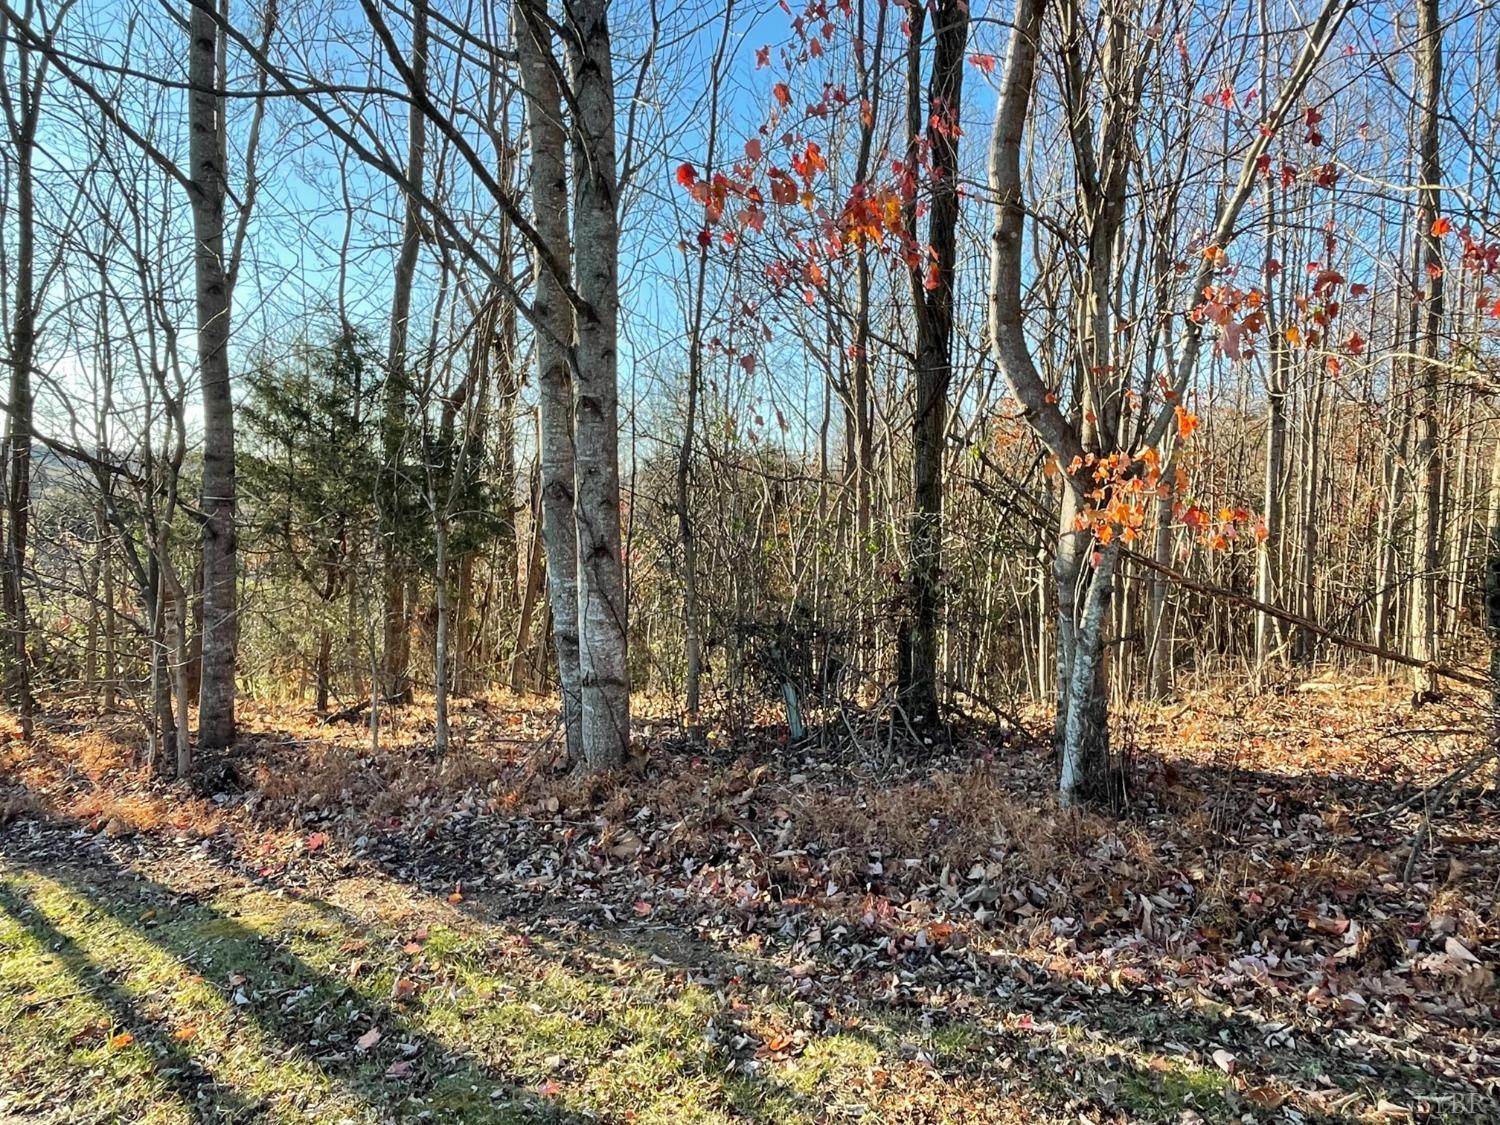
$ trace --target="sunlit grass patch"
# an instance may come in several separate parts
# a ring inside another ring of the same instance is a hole
[[[326,1121],[328,1112],[355,1113],[360,1102],[245,1018],[223,992],[149,936],[163,925],[159,910],[129,908],[123,921],[73,889],[45,877],[9,874],[0,888],[4,954],[0,975],[0,1023],[6,1027],[4,1049],[16,1102],[38,1113],[70,1113],[80,1120],[165,1121],[233,1118],[265,1110],[286,1121]]]
[[[279,1121],[379,1120],[412,1116],[451,1121],[583,1120],[590,1115],[640,1122],[814,1121],[820,1115],[821,1089],[867,1071],[874,1048],[836,1038],[814,1042],[803,1059],[768,1059],[748,1075],[704,1036],[723,1000],[708,989],[620,955],[583,956],[491,928],[440,925],[384,929],[322,905],[244,888],[191,903],[146,884],[97,885],[26,872],[7,872],[0,880],[0,1011],[8,1108],[56,1119],[143,1121],[228,1120],[257,1116]],[[788,1012],[770,1004],[756,1015],[770,1028],[784,1023]]]
[[[1323,1069],[1299,1075],[1296,1057],[1257,1050],[1229,1008],[1150,1004],[1100,988],[1077,995],[925,998],[918,1004],[811,1001],[775,983],[784,966],[769,952],[757,963],[712,967],[728,946],[669,941],[657,926],[593,928],[576,920],[493,921],[471,907],[374,878],[342,879],[326,898],[236,883],[188,897],[109,865],[94,869],[0,870],[0,1119],[174,1122],[192,1120],[533,1122],[887,1122],[1099,1120],[1175,1121],[1188,1111],[1216,1121],[1320,1085],[1361,1106],[1422,1085],[1421,1075],[1362,1069],[1336,1051],[1316,1049]],[[1215,1063],[1221,1043],[1239,1057]]]

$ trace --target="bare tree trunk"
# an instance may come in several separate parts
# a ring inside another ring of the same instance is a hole
[[[1417,234],[1423,248],[1426,282],[1417,350],[1420,378],[1415,416],[1416,434],[1412,471],[1416,487],[1413,534],[1413,564],[1414,580],[1410,611],[1410,654],[1426,661],[1438,661],[1438,548],[1441,484],[1441,457],[1438,447],[1439,377],[1438,348],[1443,316],[1443,272],[1441,238],[1432,228],[1441,214],[1439,118],[1442,89],[1442,34],[1438,0],[1417,0],[1419,96],[1419,178]],[[1424,669],[1414,670],[1413,689],[1419,697],[1436,690],[1436,679]]]
[[[1150,596],[1151,645],[1148,663],[1148,675],[1151,697],[1157,700],[1164,700],[1171,693],[1173,678],[1173,637],[1169,603],[1169,583],[1160,572],[1154,572],[1151,579]],[[1170,496],[1163,496],[1157,501],[1155,527],[1153,533],[1153,558],[1162,566],[1168,565],[1171,560],[1171,519],[1172,501]]]
[[[102,686],[100,704],[102,710],[107,713],[113,710],[117,702],[117,686],[118,660],[116,646],[116,622],[115,599],[116,595],[113,564],[106,540],[102,547],[103,646]],[[99,526],[102,533],[105,526],[102,511],[99,515]]]
[[[400,247],[394,269],[391,314],[386,367],[384,434],[383,446],[386,480],[385,540],[383,545],[385,581],[380,694],[389,702],[410,702],[410,618],[415,605],[407,600],[407,574],[398,534],[406,483],[402,478],[402,462],[408,418],[407,398],[412,294],[421,242],[421,203],[414,193],[423,190],[425,174],[426,133],[424,112],[414,97],[408,110],[408,142],[405,175],[413,190],[406,194]],[[417,4],[414,11],[410,69],[414,87],[425,97],[427,68],[428,38],[425,4]]]
[[[581,741],[585,760],[592,771],[614,768],[623,761],[628,744],[630,714],[626,606],[622,564],[618,448],[617,318],[618,314],[618,214],[613,75],[607,0],[580,0],[569,8],[568,65],[573,102],[574,244],[577,292],[589,311],[578,319],[574,378],[575,512],[578,540],[578,590],[580,631]]]
[[[192,763],[189,722],[188,643],[188,600],[184,589],[168,556],[168,534],[164,526],[159,537],[158,550],[161,561],[163,611],[166,623],[164,645],[170,667],[171,710],[174,716],[175,776],[181,780],[190,774]]]
[[[1075,518],[1087,501],[1073,465],[1084,466],[1087,453],[1109,454],[1119,449],[1122,385],[1102,383],[1098,394],[1089,383],[1104,374],[1099,364],[1085,364],[1082,431],[1064,415],[1033,359],[1021,305],[1026,211],[1021,170],[1021,150],[1034,89],[1040,26],[1047,0],[1018,0],[996,106],[988,177],[995,209],[990,258],[989,325],[994,357],[1027,422],[1063,470],[1064,489],[1056,565],[1058,599],[1059,746],[1063,767],[1059,797],[1069,804],[1105,780],[1093,771],[1107,759],[1108,733],[1104,680],[1104,627],[1108,614],[1117,541],[1103,546],[1088,576],[1090,535],[1078,531]],[[1109,239],[1118,224],[1118,204],[1130,158],[1115,149],[1129,144],[1129,112],[1104,112],[1102,165],[1093,158],[1090,115],[1082,114],[1078,94],[1087,81],[1082,52],[1069,31],[1079,12],[1071,6],[1065,15],[1065,93],[1070,104],[1066,113],[1082,192],[1090,203],[1089,301],[1087,324],[1075,329],[1088,346],[1074,351],[1075,359],[1107,356],[1111,257]],[[1214,246],[1226,245],[1256,182],[1258,158],[1297,100],[1348,9],[1347,0],[1327,0],[1298,56],[1290,79],[1268,114],[1267,125],[1245,150],[1238,178],[1219,204],[1210,239]],[[1159,447],[1173,421],[1172,403],[1179,402],[1201,354],[1203,327],[1189,323],[1176,357],[1167,404],[1144,418],[1135,447]],[[1127,59],[1126,21],[1111,16],[1110,42],[1105,52],[1106,70]],[[1217,268],[1206,255],[1188,292],[1202,293]],[[1111,92],[1126,88],[1125,75],[1105,84]],[[1145,66],[1142,54],[1130,81],[1141,82]]]
[[[675,474],[675,502],[682,556],[683,608],[685,672],[685,703],[689,724],[696,724],[700,706],[702,662],[697,577],[697,557],[696,538],[689,506],[689,484],[697,418],[698,396],[701,379],[701,319],[706,258],[700,258],[694,323],[689,348],[689,369],[686,414]]]
[[[324,623],[319,626],[315,673],[315,714],[321,718],[327,716],[329,707],[331,667],[332,634],[328,625]]]
[[[5,513],[3,605],[9,642],[5,679],[7,700],[18,710],[23,738],[31,738],[33,711],[27,644],[28,623],[23,582],[30,517],[30,480],[33,415],[32,377],[36,342],[34,149],[42,81],[41,74],[33,75],[32,52],[18,43],[16,66],[19,89],[4,98],[15,162],[15,212],[17,225],[8,400],[5,478]]]
[[[1068,694],[1060,760],[1059,801],[1065,808],[1097,795],[1106,772],[1109,748],[1108,703],[1104,659],[1104,629],[1112,596],[1113,572],[1118,556],[1117,542],[1104,547],[1089,579],[1074,642],[1074,661],[1065,685]]]
[[[958,128],[969,19],[967,0],[937,0],[932,9],[934,51],[924,113],[920,97],[921,53],[921,8],[912,10],[912,43],[909,62],[908,151],[916,167],[919,130],[924,122],[932,176],[928,242],[933,258],[909,269],[913,306],[916,314],[915,415],[913,426],[913,509],[910,528],[911,605],[901,667],[903,703],[913,721],[934,725],[938,718],[939,689],[937,672],[941,594],[943,461],[947,419],[947,400],[952,371],[953,302],[958,215]]]
[[[574,316],[566,294],[566,278],[558,277],[538,259],[533,308],[539,321],[535,344],[540,406],[539,444],[542,531],[567,754],[570,761],[581,760],[583,753],[578,584],[578,541],[575,523],[575,457],[573,427],[573,393],[569,354],[574,337]],[[522,0],[515,6],[518,16],[516,34],[531,153],[531,192],[536,230],[560,262],[568,262],[570,242],[566,172],[566,138],[546,6],[543,0]]]
[[[199,702],[199,742],[206,749],[229,747],[235,735],[236,565],[237,551],[234,417],[229,365],[230,293],[225,271],[224,207],[225,201],[225,136],[219,59],[220,33],[212,10],[195,4],[190,18],[189,105],[191,202],[194,223],[198,356],[203,405],[204,443],[202,479],[203,623],[203,663]]]
[[[532,650],[532,628],[541,589],[541,580],[546,569],[543,552],[540,472],[539,465],[533,475],[531,490],[529,546],[526,557],[526,566],[517,616],[516,634],[510,657],[507,680],[512,690],[519,692],[535,679],[537,659]]]
[[[1304,405],[1303,444],[1300,479],[1301,493],[1300,575],[1298,581],[1298,601],[1303,616],[1311,620],[1318,619],[1318,570],[1317,565],[1324,510],[1319,502],[1324,482],[1319,468],[1326,444],[1322,439],[1323,413],[1326,396],[1326,383],[1320,379],[1315,385],[1311,402]],[[1297,633],[1296,654],[1299,661],[1311,661],[1316,651],[1317,637],[1306,629]]]
[[[697,574],[697,544],[689,501],[689,490],[702,380],[703,329],[709,245],[699,244],[696,275],[694,279],[688,345],[688,379],[683,436],[679,446],[674,481],[674,499],[682,558],[685,683],[685,704],[689,725],[695,727],[700,706],[702,659]],[[732,0],[725,5],[723,23],[711,70],[705,176],[713,176],[716,164],[722,67],[732,25],[734,10]]]
[[[1455,635],[1459,629],[1465,591],[1477,497],[1474,493],[1474,474],[1471,460],[1474,430],[1474,396],[1465,394],[1462,415],[1456,410],[1450,414],[1450,431],[1456,428],[1461,435],[1458,455],[1454,469],[1445,479],[1448,495],[1444,524],[1448,529],[1448,556],[1444,577],[1447,589],[1444,600],[1441,628],[1445,636]],[[1461,297],[1457,305],[1462,308],[1464,303]]]
[[[1492,709],[1497,732],[1496,738],[1500,740],[1500,441],[1496,441],[1493,457],[1487,508],[1487,548],[1484,583],[1484,601],[1486,622],[1491,638],[1491,652],[1490,675],[1493,684]]]
[[[1399,394],[1396,381],[1396,364],[1391,361],[1382,474],[1381,508],[1378,520],[1378,549],[1372,635],[1373,643],[1380,648],[1391,647],[1391,631],[1398,622],[1396,611],[1398,559],[1397,544],[1401,521],[1402,498],[1405,492],[1403,478],[1410,428],[1410,416],[1398,408]],[[1375,658],[1376,672],[1386,672],[1390,669],[1384,660]]]
[[[870,607],[876,558],[872,538],[874,464],[871,357],[872,326],[871,321],[872,285],[871,250],[866,240],[861,239],[856,248],[856,282],[853,351],[847,391],[846,472],[853,482],[855,540],[851,573],[858,595],[853,635],[858,639],[856,660],[860,671],[870,675],[876,668],[877,641]],[[858,41],[871,44],[868,52],[858,49],[854,56],[862,105],[868,107],[860,113],[859,143],[854,172],[858,191],[868,190],[881,111],[886,27],[889,5],[877,2],[872,43],[867,33],[867,2],[861,0],[856,9]],[[828,404],[825,384],[825,406],[823,430],[825,476]]]
[[[434,656],[435,738],[434,750],[438,758],[445,756],[449,747],[449,705],[448,638],[450,613],[448,586],[448,521],[445,513],[438,512],[434,520],[434,570],[436,613]]]
[[[1256,598],[1265,603],[1277,602],[1283,528],[1287,422],[1286,414],[1288,357],[1280,320],[1276,315],[1275,272],[1271,264],[1275,259],[1273,211],[1276,189],[1268,177],[1266,192],[1268,214],[1264,264],[1265,306],[1268,313],[1268,344],[1271,354],[1267,372],[1267,432],[1262,494],[1262,516],[1266,533],[1256,550]],[[1278,641],[1277,622],[1264,613],[1256,615],[1254,675],[1259,684]]]
[[[166,755],[176,740],[173,724],[167,670],[167,647],[164,616],[166,600],[160,567],[154,558],[150,566],[151,575],[143,599],[150,631],[149,648],[148,710],[150,715],[147,734],[147,771],[155,775],[165,769]]]

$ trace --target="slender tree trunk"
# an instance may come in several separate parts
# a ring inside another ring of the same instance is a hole
[[[452,691],[460,697],[470,696],[481,679],[477,665],[480,659],[475,644],[476,619],[474,610],[475,568],[476,554],[472,551],[464,551],[458,559],[452,626]]]
[[[533,651],[532,630],[543,577],[546,570],[543,550],[540,472],[539,465],[533,476],[531,490],[529,545],[526,558],[526,566],[517,616],[516,634],[510,657],[507,680],[512,690],[518,692],[534,681],[537,661]]]
[[[1401,521],[1402,498],[1405,493],[1403,475],[1410,432],[1410,417],[1398,408],[1400,397],[1397,387],[1397,367],[1391,361],[1382,474],[1381,508],[1378,523],[1378,549],[1372,633],[1373,643],[1379,648],[1390,648],[1392,628],[1398,625],[1396,610],[1397,603],[1398,543]],[[1388,672],[1389,666],[1383,659],[1375,658],[1376,672]]]
[[[1150,589],[1151,646],[1148,662],[1148,676],[1151,698],[1162,701],[1171,693],[1173,674],[1173,640],[1169,601],[1169,585],[1167,579],[1158,571],[1152,574]],[[1171,560],[1171,521],[1172,501],[1169,496],[1163,496],[1157,502],[1152,552],[1154,560],[1165,567]]]
[[[102,621],[102,649],[103,653],[102,684],[100,707],[106,713],[112,711],[116,705],[118,662],[116,646],[115,580],[111,554],[108,548],[107,527],[102,507],[96,513],[96,525],[100,539],[101,569],[103,610]]]
[[[403,703],[411,700],[410,657],[410,618],[415,604],[407,599],[408,580],[403,550],[399,539],[404,497],[409,490],[401,471],[408,419],[409,356],[412,294],[421,242],[421,203],[414,194],[406,195],[401,240],[394,271],[390,327],[387,351],[383,443],[386,477],[384,559],[385,581],[380,692],[388,702]],[[406,179],[419,190],[425,179],[426,125],[422,109],[414,98],[408,112]],[[413,35],[410,64],[415,87],[425,95],[427,70],[428,36],[425,4],[416,4],[413,19]]]
[[[333,562],[325,565],[324,587],[319,591],[320,599],[317,648],[315,660],[315,714],[320,718],[327,717],[331,688],[333,633],[332,617],[340,585],[339,566]]]
[[[319,625],[317,653],[315,667],[315,713],[320,719],[328,715],[330,691],[331,667],[332,632],[326,622]]]
[[[1325,508],[1319,503],[1324,483],[1320,468],[1325,446],[1322,432],[1326,423],[1322,416],[1326,398],[1326,384],[1321,380],[1316,383],[1311,402],[1304,405],[1305,415],[1303,426],[1303,454],[1301,458],[1301,513],[1299,600],[1302,616],[1315,621],[1320,615],[1318,604],[1318,570],[1317,565]],[[1316,652],[1317,636],[1305,629],[1298,634],[1296,648],[1299,661],[1309,662]]]
[[[568,68],[573,99],[574,245],[577,290],[588,311],[578,319],[574,378],[575,512],[578,540],[578,589],[580,632],[581,740],[585,760],[591,770],[611,769],[622,763],[628,746],[630,709],[627,652],[627,611],[621,553],[621,523],[618,441],[617,320],[618,316],[618,213],[613,74],[607,0],[580,0],[569,7]]]
[[[450,609],[448,587],[448,520],[446,514],[440,512],[434,520],[434,569],[436,616],[434,653],[435,753],[441,759],[449,749],[449,702],[448,641]]]
[[[234,417],[229,364],[230,296],[225,271],[224,205],[225,201],[225,137],[219,59],[220,33],[212,11],[195,5],[190,16],[189,112],[192,213],[194,222],[198,360],[202,392],[204,437],[201,504],[204,602],[202,676],[199,699],[199,742],[207,750],[229,747],[235,735],[236,585],[237,544]]]
[[[855,539],[851,572],[858,594],[853,635],[858,639],[856,661],[859,671],[870,674],[876,667],[877,640],[870,608],[876,558],[872,537],[874,464],[871,355],[872,323],[872,273],[869,244],[862,238],[856,248],[856,281],[852,354],[846,394],[846,472],[853,485]],[[858,40],[869,48],[855,52],[861,106],[859,140],[854,172],[857,191],[869,191],[876,133],[881,117],[885,38],[889,4],[877,1],[872,39],[868,33],[867,0],[861,0],[856,9]],[[826,441],[829,404],[826,383],[823,436],[823,465],[827,464]]]
[[[584,755],[581,690],[578,535],[575,523],[575,458],[570,350],[574,340],[574,316],[565,290],[569,279],[555,276],[538,258],[533,306],[540,322],[535,344],[540,406],[539,444],[542,532],[568,761],[579,761]],[[570,260],[570,241],[566,169],[566,138],[547,11],[543,0],[519,0],[516,33],[531,152],[531,190],[535,229],[561,263]]]
[[[1455,635],[1459,629],[1463,607],[1477,498],[1474,494],[1473,467],[1471,462],[1474,428],[1474,397],[1466,394],[1462,414],[1455,410],[1450,418],[1450,428],[1456,428],[1461,435],[1455,469],[1445,478],[1448,494],[1446,525],[1449,531],[1448,556],[1444,575],[1447,591],[1444,601],[1442,627],[1445,636]],[[1461,309],[1464,303],[1461,299],[1457,303]]]
[[[1273,230],[1274,224],[1268,216],[1265,246],[1265,306],[1270,317],[1267,333],[1271,355],[1267,371],[1267,434],[1262,486],[1262,515],[1266,534],[1256,547],[1256,598],[1263,603],[1276,603],[1279,594],[1278,585],[1283,526],[1287,422],[1286,410],[1288,356],[1276,310]],[[1268,614],[1260,613],[1255,619],[1255,679],[1260,682],[1278,641],[1278,625]],[[1268,179],[1266,191],[1269,217],[1274,207],[1275,188]]]
[[[689,505],[689,485],[697,419],[698,395],[701,378],[701,317],[706,260],[700,260],[695,318],[690,345],[688,388],[683,438],[679,448],[675,477],[675,503],[682,554],[682,563],[685,676],[685,703],[689,724],[696,724],[700,706],[701,678],[701,645],[697,577],[697,555],[696,536]]]
[[[1074,658],[1066,684],[1066,718],[1060,750],[1059,802],[1066,807],[1100,795],[1106,775],[1109,745],[1107,681],[1104,660],[1104,630],[1111,600],[1114,568],[1118,557],[1118,543],[1113,543],[1101,549],[1099,561],[1092,567],[1074,639]]]
[[[695,728],[700,705],[702,660],[697,575],[697,541],[689,501],[689,493],[702,375],[702,342],[709,246],[699,245],[693,289],[688,345],[688,381],[683,434],[676,463],[674,499],[682,558],[685,683],[685,704],[689,725]],[[724,22],[712,65],[705,176],[712,176],[716,165],[721,71],[733,21],[733,0],[724,7]]]
[[[150,576],[143,600],[150,632],[149,651],[148,707],[151,719],[148,724],[147,751],[147,769],[154,775],[166,770],[166,757],[176,740],[173,724],[167,668],[167,646],[164,616],[166,600],[160,567],[153,557],[150,567]]]
[[[190,620],[188,681],[190,697],[196,699],[201,691],[203,647],[203,564],[201,554],[192,570],[192,585],[189,604]]]
[[[86,594],[89,604],[89,614],[86,626],[83,675],[83,685],[86,696],[93,697],[100,683],[99,662],[100,625],[102,614],[102,603],[100,594],[102,553],[102,544],[97,543],[86,565]]]
[[[913,508],[910,527],[911,607],[904,647],[902,700],[911,720],[931,725],[938,720],[939,688],[937,675],[941,597],[943,467],[948,389],[952,373],[953,301],[959,209],[958,141],[964,61],[970,14],[966,0],[936,0],[932,9],[933,53],[924,113],[919,93],[921,72],[920,9],[913,10],[909,63],[908,150],[915,166],[918,129],[925,126],[931,182],[928,237],[931,259],[908,269],[916,319],[915,415],[913,427]]]
[[[31,507],[30,480],[33,415],[32,377],[36,342],[34,150],[42,76],[33,74],[32,51],[18,43],[16,65],[19,88],[14,98],[7,98],[15,163],[16,250],[12,265],[14,278],[5,474],[6,508],[4,579],[1,590],[9,642],[5,678],[7,699],[18,711],[23,738],[32,737],[33,710],[27,642],[28,625],[24,581]]]
[[[1500,746],[1500,441],[1495,441],[1487,507],[1487,548],[1484,578],[1484,595],[1485,617],[1491,640],[1491,654],[1490,673],[1493,686],[1492,707],[1495,736]]]
[[[166,626],[164,649],[170,668],[169,682],[172,702],[171,711],[174,717],[175,776],[181,780],[189,775],[192,763],[189,727],[188,638],[189,623],[186,593],[167,554],[168,548],[167,534],[164,528],[157,547],[161,555],[162,597]]]
[[[1432,228],[1441,214],[1439,118],[1442,89],[1442,32],[1438,0],[1417,0],[1419,99],[1419,180],[1417,226],[1425,268],[1425,297],[1421,305],[1419,337],[1417,343],[1419,382],[1415,416],[1416,437],[1412,468],[1415,486],[1413,541],[1413,586],[1410,610],[1410,654],[1427,661],[1438,661],[1439,528],[1441,485],[1441,455],[1438,446],[1439,374],[1438,352],[1444,305],[1441,237]],[[1426,669],[1414,669],[1413,688],[1419,698],[1436,690],[1436,680]]]

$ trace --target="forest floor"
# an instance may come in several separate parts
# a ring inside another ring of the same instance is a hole
[[[362,726],[317,724],[289,707],[245,706],[241,744],[189,784],[152,783],[138,768],[137,737],[124,716],[54,715],[35,742],[0,748],[0,1120],[59,1121],[931,1122],[1428,1120],[1499,1121],[1500,805],[1493,764],[1435,788],[1484,747],[1488,720],[1479,697],[1457,695],[1415,711],[1394,688],[1326,680],[1265,697],[1207,695],[1125,717],[1131,799],[1122,816],[1058,811],[1039,716],[950,732],[916,755],[861,716],[830,724],[826,744],[791,747],[773,722],[687,736],[666,720],[642,723],[639,757],[614,780],[557,775],[552,713],[514,698],[462,702],[453,752],[433,762],[430,713],[407,709],[373,756]]]

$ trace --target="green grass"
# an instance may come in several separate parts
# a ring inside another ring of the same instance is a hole
[[[650,931],[589,932],[561,925],[523,929],[451,909],[393,883],[349,884],[334,903],[242,886],[190,898],[116,868],[95,871],[0,869],[0,1120],[143,1122],[674,1122],[991,1122],[1074,1120],[1086,1105],[1097,1120],[1175,1121],[1189,1108],[1210,1122],[1239,1118],[1233,1082],[1207,1059],[1224,1018],[1096,998],[1084,1011],[1019,1013],[997,1005],[973,1009],[968,1018],[927,1026],[914,1012],[863,1006],[820,1024],[806,1004],[767,988],[703,985],[652,946]],[[1284,1060],[1262,1055],[1247,1061],[1302,1086],[1312,1060],[1301,1052]],[[1328,1076],[1374,1100],[1391,1088],[1345,1071]],[[1151,1040],[1199,1044],[1194,1057],[1163,1058]]]
[[[261,1118],[290,1122],[412,1120],[491,1121],[580,1120],[591,1116],[640,1122],[758,1120],[812,1121],[818,1104],[807,1097],[869,1065],[870,1054],[822,1041],[790,1082],[738,1074],[703,1032],[722,1002],[711,992],[658,970],[612,958],[582,959],[492,928],[466,932],[434,924],[421,933],[368,927],[323,906],[242,889],[193,903],[127,886],[93,887],[31,872],[8,872],[0,880],[0,1105],[17,1114],[104,1121],[164,1122]],[[368,1051],[357,1041],[373,1027],[382,1037]]]

